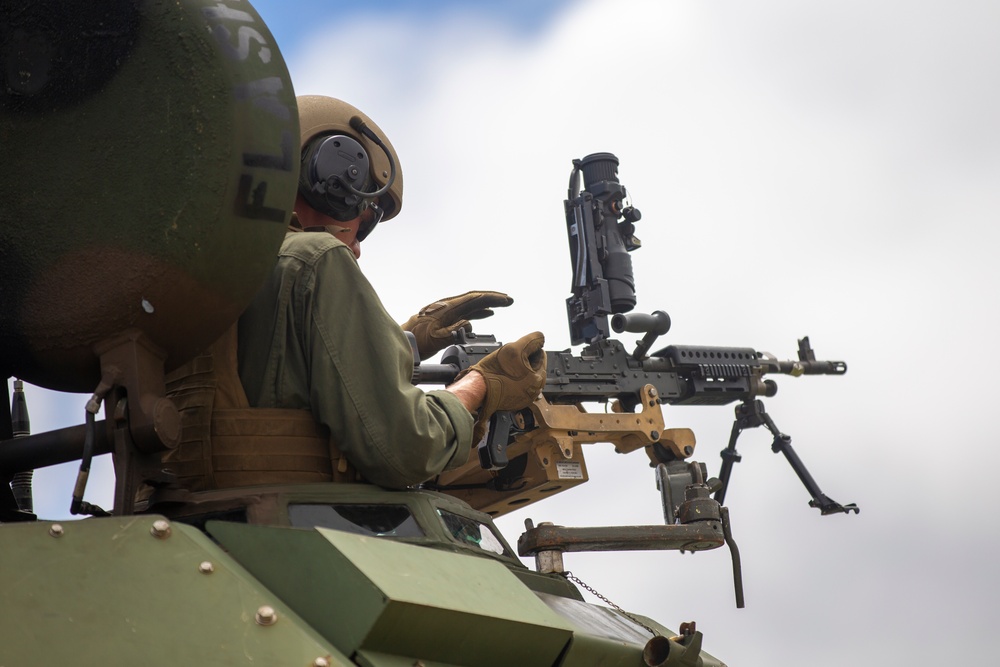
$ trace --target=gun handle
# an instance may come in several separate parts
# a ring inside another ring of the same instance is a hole
[[[481,468],[488,470],[498,470],[504,468],[508,465],[507,450],[513,419],[513,413],[508,411],[501,411],[493,414],[490,420],[490,425],[486,438],[478,445],[478,451]]]

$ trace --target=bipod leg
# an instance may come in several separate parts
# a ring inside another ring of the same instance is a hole
[[[841,513],[859,513],[859,509],[855,504],[841,505],[828,497],[822,492],[801,460],[791,446],[791,437],[781,432],[760,404],[759,417],[774,437],[771,450],[776,453],[782,453],[812,497],[808,504],[812,507],[820,509],[822,515]]]
[[[743,429],[758,427],[763,423],[759,416],[763,411],[763,403],[758,400],[751,401],[747,400],[735,408],[735,418],[727,447],[719,453],[723,461],[720,471],[719,478],[721,486],[715,494],[714,498],[721,506],[724,501],[734,463],[740,462],[742,457],[736,450],[736,442]]]
[[[724,501],[734,463],[740,462],[742,458],[740,454],[736,451],[736,442],[742,430],[739,426],[738,418],[733,425],[729,442],[726,448],[720,452],[722,460],[719,476],[721,486],[715,494],[714,498],[720,505],[724,504]]]

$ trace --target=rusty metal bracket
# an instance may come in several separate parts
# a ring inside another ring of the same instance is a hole
[[[567,527],[543,524],[525,531],[518,540],[518,554],[526,557],[542,551],[553,550],[564,552],[599,551],[660,550],[702,551],[718,548],[726,542],[721,521],[700,521],[691,524],[594,527]]]

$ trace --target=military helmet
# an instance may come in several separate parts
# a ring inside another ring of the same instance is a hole
[[[364,191],[374,191],[382,188],[392,179],[387,190],[378,197],[378,205],[382,212],[381,220],[388,220],[398,214],[402,204],[403,180],[396,152],[380,128],[365,114],[352,105],[337,99],[324,96],[309,95],[297,97],[300,121],[300,145],[304,158],[307,147],[315,145],[314,138],[326,136],[341,135],[358,142],[367,154],[367,159],[358,162],[367,167],[370,173],[358,175],[365,181],[369,175],[371,184]],[[303,189],[309,190],[310,184],[305,163],[300,183],[300,190],[310,204],[316,207],[314,203]],[[383,147],[364,133],[357,118],[383,143]]]

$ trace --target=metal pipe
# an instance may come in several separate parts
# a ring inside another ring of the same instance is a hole
[[[60,429],[0,442],[0,471],[9,474],[27,470],[41,468],[81,459],[83,452],[85,436],[85,424]],[[112,453],[112,441],[109,436],[105,420],[95,422],[94,455]]]

